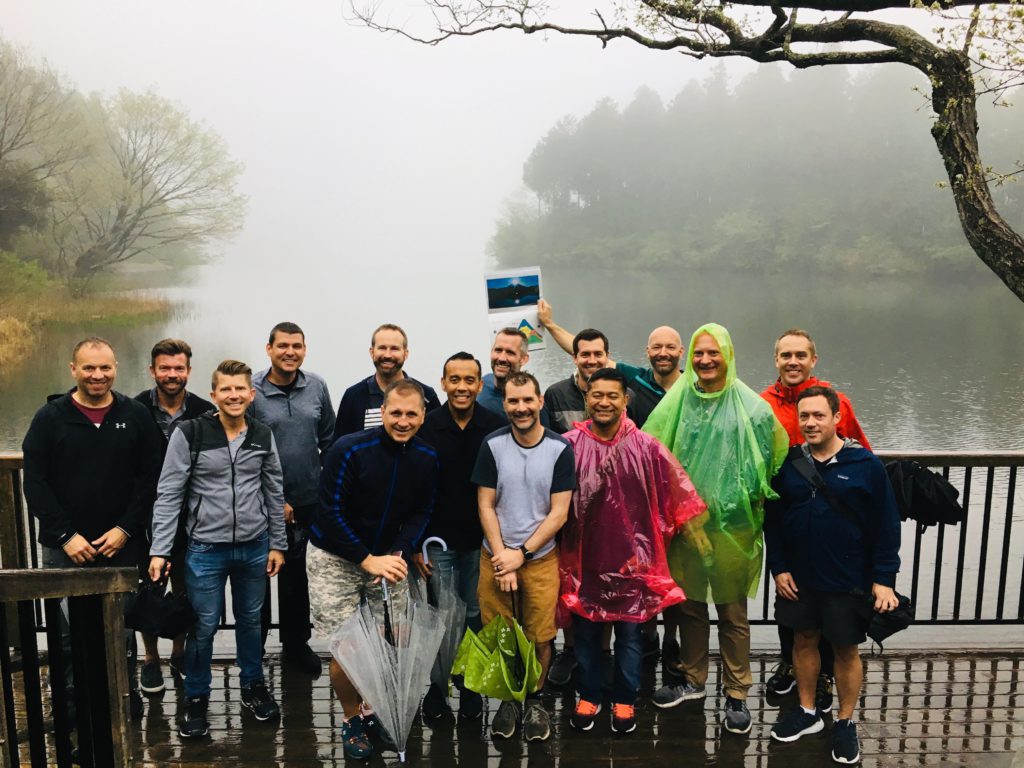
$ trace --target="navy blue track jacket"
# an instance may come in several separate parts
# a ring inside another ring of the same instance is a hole
[[[407,558],[413,554],[423,535],[433,511],[438,473],[438,458],[435,450],[417,436],[404,444],[393,441],[381,426],[340,437],[326,453],[320,479],[318,507],[310,529],[310,539],[317,547],[355,563],[360,563],[369,555],[383,555],[400,552]]]

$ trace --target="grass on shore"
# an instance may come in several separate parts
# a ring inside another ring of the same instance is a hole
[[[8,364],[22,358],[35,343],[39,333],[47,326],[68,325],[99,321],[108,326],[134,326],[156,321],[166,316],[170,309],[170,303],[164,299],[105,293],[73,295],[63,286],[51,285],[28,296],[18,297],[0,304],[0,373],[8,368]]]

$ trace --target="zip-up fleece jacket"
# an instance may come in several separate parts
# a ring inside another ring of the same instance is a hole
[[[160,470],[162,435],[145,407],[121,393],[115,392],[113,406],[98,429],[73,403],[70,393],[53,396],[35,415],[23,441],[24,463],[24,491],[30,513],[39,520],[38,543],[53,548],[60,547],[78,532],[91,542],[114,527],[119,527],[133,537],[142,533],[149,518]]]
[[[321,460],[321,454],[332,444],[335,425],[335,416],[326,382],[318,374],[299,371],[292,389],[287,394],[267,380],[270,368],[256,374],[253,379],[256,396],[248,411],[251,416],[269,426],[273,431],[284,475],[284,499],[294,507],[313,505],[317,500]]]
[[[790,572],[798,588],[806,587],[818,591],[847,593],[857,590],[869,591],[872,582],[894,588],[899,567],[900,518],[894,495],[882,462],[869,451],[847,438],[844,447],[823,467],[817,465],[823,481],[857,518],[857,523],[838,510],[795,469],[794,462],[806,461],[805,446],[793,446],[772,484],[780,498],[766,502],[764,529],[768,565],[773,575]]]
[[[151,556],[170,557],[180,515],[187,497],[186,528],[189,540],[205,543],[243,543],[253,541],[269,529],[270,549],[287,550],[281,468],[272,432],[268,426],[246,416],[247,429],[243,442],[232,460],[226,434],[215,411],[190,421],[180,422],[172,432],[157,489],[157,499],[153,512]],[[197,448],[195,467],[190,470],[193,448]],[[194,446],[189,442],[199,437],[198,444]]]
[[[319,505],[310,528],[310,541],[319,548],[355,563],[360,563],[369,555],[382,555],[400,552],[407,558],[415,552],[433,512],[438,472],[437,452],[416,435],[407,443],[397,443],[389,437],[382,426],[343,436],[326,453],[320,483]]]

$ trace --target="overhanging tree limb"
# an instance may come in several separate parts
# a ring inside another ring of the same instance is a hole
[[[904,25],[854,15],[887,9],[916,8],[925,15],[925,6],[889,0],[798,0],[781,5],[764,0],[736,0],[728,4],[707,0],[635,0],[618,4],[615,24],[609,24],[598,10],[594,14],[600,25],[584,26],[548,21],[550,10],[542,0],[510,0],[501,3],[482,0],[423,0],[433,12],[436,26],[430,35],[420,35],[380,19],[380,7],[352,8],[357,19],[374,30],[398,34],[429,46],[454,38],[511,30],[527,34],[550,33],[596,39],[604,46],[618,39],[628,40],[650,49],[676,52],[697,58],[743,57],[760,62],[784,62],[799,68],[845,64],[902,63],[923,72],[931,84],[931,104],[935,117],[931,133],[944,164],[964,234],[976,254],[1020,299],[1024,301],[1024,239],[1010,227],[996,209],[988,185],[989,174],[980,158],[976,104],[978,92],[973,71],[987,69],[998,74],[996,83],[987,82],[981,92],[996,91],[1024,78],[1024,62],[1020,0],[1009,0],[978,6],[976,0],[943,2],[937,11],[955,13],[958,7],[972,7],[959,44],[952,44],[942,33],[935,41]],[[798,8],[841,13],[840,17],[805,23],[796,21]],[[979,39],[1001,51],[997,56],[980,47]],[[760,10],[767,19],[741,17]]]

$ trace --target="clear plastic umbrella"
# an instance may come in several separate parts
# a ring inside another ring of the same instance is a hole
[[[438,609],[415,599],[392,600],[386,582],[381,580],[382,605],[377,605],[365,594],[357,611],[337,629],[330,639],[330,651],[362,696],[374,709],[384,728],[394,741],[401,762],[405,762],[405,750],[409,733],[418,707],[421,692],[427,683],[432,665],[445,632],[445,627]]]
[[[419,578],[409,581],[415,599],[421,602],[426,602],[438,609],[445,626],[445,632],[437,656],[431,669],[430,681],[447,693],[453,663],[463,636],[466,612],[466,604],[458,594],[458,575],[454,568],[435,565],[428,581]],[[422,553],[424,562],[429,564],[428,545],[436,542],[447,552],[447,544],[439,537],[431,537],[423,542]]]

